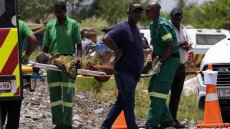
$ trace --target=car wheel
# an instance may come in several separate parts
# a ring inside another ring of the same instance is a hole
[[[205,96],[202,96],[199,101],[198,104],[198,108],[203,111],[204,111],[205,100]]]

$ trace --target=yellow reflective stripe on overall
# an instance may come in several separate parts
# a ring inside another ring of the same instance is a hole
[[[74,88],[75,87],[75,83],[71,83],[63,82],[60,84],[64,87],[70,87]]]
[[[75,87],[75,83],[61,82],[60,81],[56,82],[48,83],[48,85],[50,88],[53,87],[63,86],[64,87],[70,87],[74,88]]]
[[[61,86],[61,82],[59,81],[57,82],[48,83],[49,88],[50,87],[54,87]]]
[[[158,98],[167,99],[168,95],[169,94],[165,94],[154,92],[149,92],[149,96],[157,97]]]
[[[161,37],[162,40],[165,41],[172,38],[172,36],[169,32],[169,34],[167,34]]]
[[[63,102],[62,100],[58,100],[60,101],[51,102],[51,107],[62,105],[66,107],[73,107],[73,103],[67,102]]]
[[[62,105],[63,103],[63,101],[62,100],[58,100],[60,101],[51,102],[51,107],[58,106],[58,105]]]
[[[66,107],[73,107],[73,103],[67,102],[63,102],[63,105]]]

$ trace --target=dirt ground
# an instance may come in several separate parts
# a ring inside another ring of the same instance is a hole
[[[33,92],[29,92],[28,90],[24,90],[24,97],[22,105],[21,110],[20,129],[51,129],[55,126],[52,123],[51,116],[49,100],[49,93],[47,87],[47,83],[45,82],[38,82],[38,84],[35,91]],[[75,95],[73,115],[73,119],[74,123],[73,126],[78,128],[81,129],[99,129],[99,128],[107,113],[111,104],[104,104],[95,100],[93,96],[90,92],[83,92]],[[188,121],[186,120],[181,122],[186,125],[189,128],[194,128],[196,121]],[[145,125],[146,121],[144,120],[147,118],[137,118],[137,123],[140,127]]]

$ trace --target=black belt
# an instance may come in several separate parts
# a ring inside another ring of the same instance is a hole
[[[178,53],[173,53],[170,55],[171,57],[180,58],[180,54]],[[158,56],[161,58],[163,56]]]
[[[68,56],[73,56],[73,54],[61,54],[59,55]]]
[[[170,55],[171,57],[180,58],[180,54],[178,53],[173,53]]]

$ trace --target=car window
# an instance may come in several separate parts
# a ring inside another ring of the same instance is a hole
[[[211,35],[197,34],[196,37],[196,43],[199,45],[213,45],[220,41],[221,40],[227,37],[225,36],[227,35]]]

